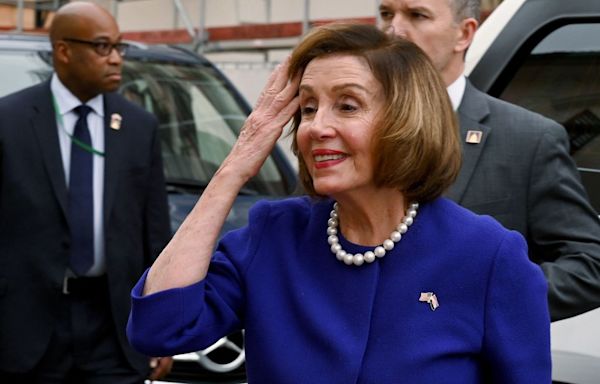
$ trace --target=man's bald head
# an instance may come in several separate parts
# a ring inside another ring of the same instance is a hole
[[[79,35],[86,26],[91,22],[100,21],[114,24],[116,27],[116,22],[113,17],[108,11],[96,4],[89,2],[78,1],[71,2],[61,7],[55,14],[49,31],[50,39],[53,45],[57,41],[67,37]]]
[[[53,50],[53,61],[55,72],[63,84],[77,97],[84,102],[101,93],[117,90],[120,84],[121,78],[122,57],[118,47],[121,41],[121,34],[114,18],[107,10],[93,3],[77,1],[69,3],[59,9],[56,13],[50,28],[50,38]]]

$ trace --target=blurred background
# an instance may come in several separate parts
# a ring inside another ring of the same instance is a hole
[[[379,0],[330,0],[326,1],[308,0],[90,0],[108,9],[117,19],[126,39],[151,44],[164,43],[182,45],[204,55],[226,74],[252,106],[268,75],[276,64],[282,60],[305,32],[313,26],[339,20],[376,23]],[[0,32],[12,32],[44,33],[50,24],[55,10],[69,0],[0,0]],[[482,0],[482,14],[484,19],[502,0]]]

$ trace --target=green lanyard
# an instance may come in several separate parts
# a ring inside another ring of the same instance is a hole
[[[72,135],[67,132],[63,121],[62,115],[59,110],[55,97],[52,95],[53,106],[55,111],[57,122],[59,126],[71,140],[75,144],[84,150],[93,154],[103,157],[105,156],[105,153],[100,151],[85,143],[76,138]]]

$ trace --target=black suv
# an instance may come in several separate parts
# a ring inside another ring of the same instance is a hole
[[[161,142],[172,227],[175,231],[187,215],[234,143],[241,127],[250,111],[250,107],[224,76],[207,59],[179,47],[153,46],[133,43],[124,60],[122,85],[119,92],[129,99],[141,105],[159,119],[159,131]],[[2,74],[0,85],[0,97],[47,79],[52,75],[51,48],[46,36],[0,35],[0,70]],[[220,341],[205,351],[177,356],[171,379],[199,379],[219,381],[244,377],[243,334],[235,334]],[[238,197],[223,229],[227,231],[246,224],[248,208],[259,199],[287,196],[296,188],[296,171],[279,148],[275,148],[256,177],[249,181]]]

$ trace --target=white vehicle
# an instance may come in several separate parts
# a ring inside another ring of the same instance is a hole
[[[476,87],[494,96],[540,113],[561,123],[568,131],[571,143],[571,153],[577,164],[592,205],[600,212],[600,0],[504,0],[481,26],[467,55],[466,74]],[[600,384],[600,308],[572,318],[552,323],[552,342],[553,376],[554,383],[582,384]]]

